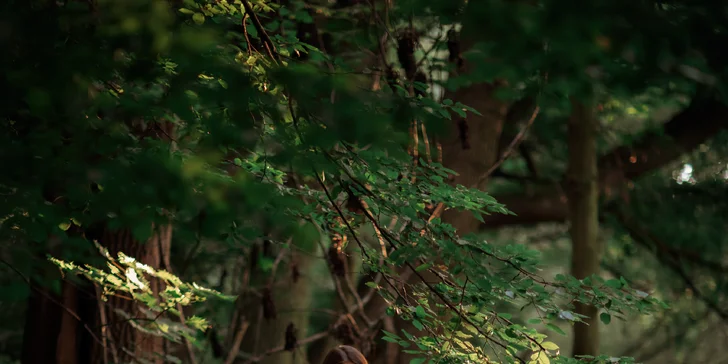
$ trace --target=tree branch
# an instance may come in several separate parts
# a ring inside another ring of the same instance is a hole
[[[728,311],[721,307],[717,301],[703,293],[692,278],[684,268],[680,261],[679,257],[672,256],[671,252],[666,252],[663,247],[668,246],[660,241],[652,234],[648,231],[629,220],[631,219],[615,208],[611,212],[618,220],[636,243],[654,252],[658,260],[674,272],[683,282],[684,286],[692,291],[694,296],[705,304],[708,308],[719,316],[724,322],[728,323]]]
[[[626,182],[643,176],[670,163],[685,153],[694,149],[728,126],[728,108],[717,100],[693,100],[692,104],[663,125],[662,133],[650,133],[632,145],[617,147],[599,159],[599,176],[600,190],[607,199],[613,198]],[[530,224],[545,222],[561,222],[567,219],[567,209],[562,180],[560,184],[544,188],[532,195],[518,194],[494,196],[500,202],[517,215],[494,214],[484,217],[483,229],[490,229],[505,225]]]

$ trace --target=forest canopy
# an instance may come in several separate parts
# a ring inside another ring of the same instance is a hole
[[[727,63],[719,45],[725,43],[728,8],[716,1],[595,1],[569,4],[555,1],[357,0],[149,0],[9,1],[0,13],[0,42],[3,46],[0,109],[0,287],[0,362],[27,363],[319,363],[339,344],[355,347],[370,363],[716,363],[728,357],[718,337],[702,334],[726,329],[728,281],[725,236],[728,117],[723,81]],[[705,354],[703,344],[719,347]]]

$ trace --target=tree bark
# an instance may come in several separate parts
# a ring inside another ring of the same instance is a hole
[[[23,344],[22,364],[46,363],[51,364],[86,364],[130,362],[143,358],[152,364],[161,364],[164,351],[164,338],[143,333],[132,326],[129,320],[140,319],[137,323],[143,326],[151,322],[141,309],[141,305],[127,298],[112,297],[106,302],[100,301],[90,285],[83,285],[58,277],[61,284],[61,292],[59,296],[47,289],[34,284],[34,291],[29,300]],[[140,242],[134,239],[128,229],[113,231],[105,230],[98,240],[107,247],[114,256],[121,251],[158,270],[169,257],[169,248],[171,241],[171,225],[161,225],[155,229],[155,234],[147,242]],[[158,280],[150,279],[153,291],[157,293],[163,288]],[[117,314],[117,310],[126,313],[130,318]]]
[[[571,225],[570,232],[572,243],[572,252],[571,265],[572,275],[579,279],[598,274],[601,260],[601,249],[597,238],[599,225],[598,220],[598,204],[599,194],[597,177],[596,130],[597,124],[593,114],[591,105],[572,100],[572,112],[568,125],[569,164],[567,174],[567,188],[569,220]],[[587,316],[584,323],[577,323],[574,327],[574,338],[573,355],[598,355],[599,345],[599,329],[598,310],[595,306],[576,303],[575,313]]]
[[[143,333],[132,326],[132,321],[144,327],[154,320],[142,311],[142,305],[126,297],[111,297],[104,303],[92,286],[73,282],[68,278],[54,277],[61,285],[61,293],[57,294],[38,286],[29,299],[23,348],[22,364],[46,363],[51,364],[86,364],[132,362],[142,359],[151,364],[162,364],[165,352],[164,338]],[[104,220],[94,226],[71,232],[88,240],[97,240],[115,257],[120,251],[153,269],[170,269],[170,255],[172,228],[170,224],[152,225],[153,235],[145,242],[136,240],[128,227],[110,232]],[[163,121],[157,124],[157,128],[136,131],[150,133],[158,139],[172,141],[176,125],[170,122]],[[47,201],[62,201],[63,191],[55,190],[56,186],[49,182]],[[164,289],[159,280],[148,277],[155,295]],[[52,254],[63,248],[61,243],[57,248],[48,252]],[[49,236],[49,246],[58,237]],[[49,267],[50,272],[57,271],[57,267]],[[124,317],[118,313],[129,315]]]
[[[483,115],[468,113],[465,118],[458,118],[450,125],[450,133],[442,144],[443,165],[457,173],[452,180],[452,185],[462,185],[469,188],[485,189],[488,179],[484,175],[496,161],[499,155],[499,142],[508,110],[508,104],[496,98],[494,94],[498,87],[497,83],[478,83],[446,93],[446,97],[475,109]],[[455,227],[459,235],[477,232],[481,224],[470,212],[451,210],[446,210],[443,215],[443,221],[449,223]],[[458,73],[467,74],[471,66],[465,61]]]
[[[68,328],[65,332],[61,329],[61,305],[57,303],[59,297],[55,295],[49,290],[36,284],[33,284],[34,290],[29,298],[27,309],[25,326],[24,330],[23,347],[21,359],[21,364],[43,363],[56,364],[56,349],[59,344],[66,345],[68,347],[75,347],[72,343],[59,343],[59,338],[65,337],[70,334],[76,335],[72,328]]]
[[[300,340],[307,336],[311,298],[311,287],[316,283],[311,281],[312,275],[312,267],[315,261],[310,252],[296,254],[295,260],[297,268],[302,274],[295,282],[291,276],[291,265],[284,259],[280,264],[274,281],[274,287],[270,288],[270,298],[274,306],[275,317],[265,317],[263,312],[266,301],[259,296],[244,292],[239,299],[238,313],[240,322],[246,319],[249,324],[241,346],[241,351],[258,355],[275,348],[284,345],[288,324],[294,324],[296,337]],[[269,356],[258,362],[265,364],[302,364],[308,362],[306,352],[301,347],[296,347],[293,352],[284,352]],[[250,282],[266,282],[269,274],[251,274]],[[264,291],[265,287],[257,287],[260,293]],[[235,331],[240,330],[240,325],[236,325]],[[228,333],[234,336],[236,332]]]
[[[107,343],[106,348],[96,346],[96,362],[105,362],[114,358],[118,358],[120,362],[133,362],[142,359],[151,364],[164,364],[164,338],[144,333],[131,325],[132,321],[141,326],[147,326],[155,318],[144,312],[141,304],[124,297],[110,297],[105,305],[100,306],[103,311],[100,316],[107,318],[110,322],[100,324],[108,328],[103,338]],[[155,227],[154,235],[144,243],[135,239],[129,229],[121,229],[116,231],[104,230],[102,243],[114,257],[121,252],[133,257],[139,262],[155,269],[168,265],[172,234],[172,225],[160,225]],[[158,279],[148,278],[151,288],[155,295],[164,289],[162,284]]]
[[[500,85],[497,81],[493,83],[477,83],[446,93],[445,97],[474,108],[482,115],[468,113],[465,118],[455,118],[449,128],[449,133],[442,141],[442,157],[444,166],[457,172],[456,176],[451,176],[453,185],[462,185],[469,188],[485,189],[488,180],[485,174],[497,161],[499,154],[499,142],[508,111],[508,104],[496,98],[495,92]],[[447,210],[443,213],[442,220],[452,225],[460,236],[478,232],[481,224],[470,211]],[[450,61],[461,63],[453,77],[469,73],[473,67],[458,54],[450,54]],[[397,319],[396,324],[399,329],[403,328],[411,333],[417,333],[410,323]],[[415,357],[402,351],[399,356],[399,363],[407,364]],[[456,48],[469,49],[476,41],[472,39],[464,39]],[[410,283],[416,284],[421,283],[414,274]],[[427,272],[422,272],[423,277],[428,280],[432,280]]]

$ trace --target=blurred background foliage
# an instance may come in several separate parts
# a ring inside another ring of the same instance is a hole
[[[719,45],[726,43],[727,5],[705,1],[596,1],[570,4],[553,1],[354,0],[220,1],[29,1],[9,0],[0,5],[1,84],[0,113],[0,306],[0,362],[34,364],[161,362],[210,363],[320,363],[327,350],[339,343],[357,346],[374,363],[477,362],[575,363],[572,352],[575,301],[598,306],[600,315],[588,322],[600,327],[599,361],[608,362],[728,363],[728,258],[726,254],[728,154],[728,114],[723,83],[727,63]],[[573,259],[567,208],[570,149],[568,122],[574,99],[593,102],[598,160],[600,279],[579,282],[568,276]]]

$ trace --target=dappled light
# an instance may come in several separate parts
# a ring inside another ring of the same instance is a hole
[[[597,0],[592,2],[419,0],[147,0],[31,1],[9,0],[0,5],[0,42],[3,46],[0,109],[0,321],[0,364],[353,364],[588,363],[707,364],[728,362],[728,100],[725,89],[728,4],[703,1],[642,2]]]

